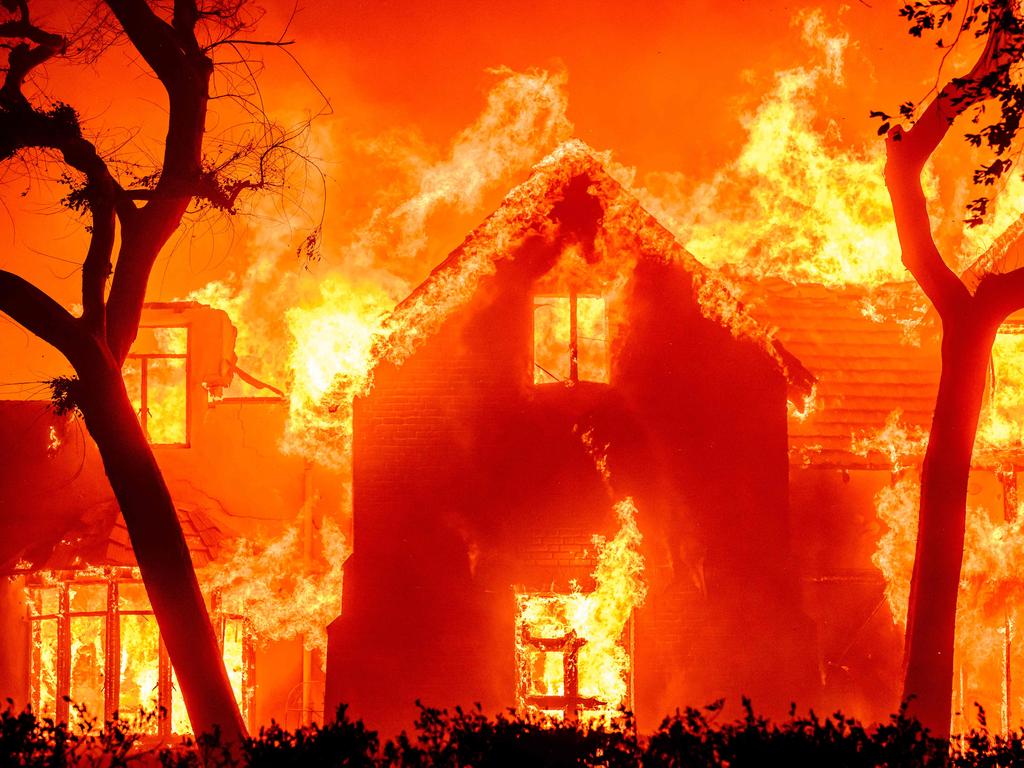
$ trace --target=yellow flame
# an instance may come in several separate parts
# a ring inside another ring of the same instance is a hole
[[[811,282],[834,286],[853,284],[871,285],[910,279],[901,262],[889,197],[883,182],[884,147],[880,139],[857,148],[842,140],[839,123],[820,114],[822,84],[841,81],[849,36],[830,31],[821,10],[798,13],[795,19],[816,63],[775,72],[774,83],[753,113],[742,116],[748,139],[737,157],[708,181],[695,186],[679,173],[651,173],[638,180],[636,170],[611,162],[612,173],[704,264],[717,270],[727,268],[746,277],[759,279],[770,276],[793,282]],[[935,199],[937,180],[929,170],[924,177],[928,199]]]
[[[281,445],[284,451],[314,460],[325,466],[341,467],[346,464],[350,452],[352,400],[368,391],[372,383],[370,372],[375,363],[373,349],[382,315],[393,305],[388,296],[368,285],[355,286],[346,279],[327,277],[323,282],[319,296],[315,302],[289,309],[285,317],[291,341],[288,363],[291,373],[287,430]]]
[[[920,427],[903,423],[902,419],[903,413],[901,409],[896,409],[889,414],[883,427],[878,430],[869,430],[854,436],[851,441],[851,452],[867,457],[873,453],[880,453],[884,455],[895,473],[907,468],[907,459],[921,459],[927,446],[928,432]]]
[[[206,588],[219,590],[225,607],[244,614],[257,640],[265,641],[301,638],[307,649],[320,651],[325,664],[327,643],[326,626],[340,614],[343,582],[343,565],[349,554],[349,548],[337,523],[325,516],[319,532],[321,566],[306,574],[296,567],[303,559],[303,544],[297,525],[292,525],[274,540],[258,542],[243,537],[236,541],[232,552],[204,570],[200,579]]]
[[[1000,699],[1005,681],[1001,672],[1005,669],[1006,634],[1024,618],[1024,573],[1019,566],[1024,560],[1024,509],[1019,509],[1010,521],[978,504],[969,504],[956,619],[955,650],[958,667],[971,686],[972,699],[981,699],[991,713]],[[871,559],[886,580],[886,599],[895,623],[905,628],[910,586],[915,554],[919,508],[920,484],[917,474],[908,472],[889,487],[883,488],[875,497],[876,513],[886,528]],[[1021,710],[1016,707],[1017,720]]]
[[[632,498],[626,498],[614,506],[620,529],[610,541],[596,535],[593,540],[597,551],[597,564],[592,574],[595,584],[593,592],[582,592],[578,587],[566,594],[525,594],[519,596],[519,612],[517,618],[517,656],[520,662],[520,708],[528,707],[526,699],[532,693],[564,695],[562,654],[549,652],[540,655],[524,646],[522,634],[524,629],[535,637],[552,638],[565,636],[571,631],[586,642],[578,652],[579,696],[595,698],[602,704],[583,713],[586,720],[614,718],[619,708],[626,705],[632,660],[622,637],[634,610],[645,602],[646,584],[643,577],[644,561],[639,548],[642,538],[636,523],[637,510]]]
[[[1024,333],[1014,332],[997,334],[992,351],[992,365],[987,398],[983,408],[976,438],[976,451],[994,451],[1024,448]]]

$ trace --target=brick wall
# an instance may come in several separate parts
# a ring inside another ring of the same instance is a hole
[[[593,565],[593,534],[615,534],[614,502],[627,495],[635,496],[647,545],[652,594],[637,619],[638,703],[644,716],[735,692],[743,679],[759,669],[760,654],[784,658],[796,647],[789,628],[800,625],[798,602],[784,569],[788,543],[785,381],[759,351],[694,313],[686,274],[661,265],[639,279],[629,334],[613,341],[612,385],[535,387],[532,383],[532,300],[527,286],[500,274],[401,367],[379,366],[373,392],[355,406],[354,443],[355,554],[346,569],[345,616],[332,631],[332,655],[349,657],[334,686],[335,695],[360,704],[370,717],[392,718],[394,701],[436,691],[435,705],[481,701],[499,710],[513,702],[513,586],[531,591],[563,590],[575,579],[587,589]],[[703,552],[712,572],[732,574],[703,594],[687,578],[686,552]],[[593,428],[597,445],[609,442],[610,494],[578,434]],[[743,620],[758,604],[771,605],[777,616],[761,611],[761,633],[743,632]]]

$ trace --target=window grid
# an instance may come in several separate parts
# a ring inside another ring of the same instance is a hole
[[[135,362],[139,367],[139,400],[137,414],[147,439],[152,445],[162,447],[191,447],[191,411],[192,407],[190,385],[192,380],[191,363],[191,329],[187,326],[160,325],[162,326],[143,326],[151,330],[174,329],[184,329],[186,337],[186,352],[129,352],[125,360]],[[150,408],[150,389],[149,382],[151,365],[162,361],[181,360],[183,365],[182,393],[184,400],[184,425],[182,441],[162,442],[154,442],[151,436],[150,422],[152,415]]]
[[[50,573],[38,576],[28,585],[29,595],[28,605],[32,644],[31,696],[34,711],[41,714],[53,711],[56,722],[71,722],[70,698],[72,682],[73,619],[104,618],[103,701],[103,719],[110,720],[119,709],[121,688],[121,655],[122,617],[135,616],[155,617],[152,609],[121,608],[119,596],[121,584],[142,584],[138,570],[130,568],[107,568],[102,575],[54,579]],[[242,666],[239,704],[245,721],[251,723],[253,680],[255,656],[250,625],[243,615],[222,611],[219,590],[211,595],[211,616],[222,651],[229,622],[238,622],[242,639]],[[174,718],[173,671],[161,635],[158,641],[157,678],[158,736],[172,736]],[[105,610],[72,610],[71,589],[98,585],[105,586]],[[57,590],[57,610],[46,612],[43,597],[45,590]],[[46,622],[55,622],[55,648],[47,648]],[[47,673],[42,664],[50,659],[53,663],[52,686],[44,686],[43,678]]]
[[[568,296],[537,295],[534,302],[533,350],[534,384],[559,383],[574,385],[582,381],[609,383],[608,335],[605,297],[580,293],[574,289],[569,291]],[[538,319],[538,312],[552,312],[556,317],[555,322],[550,318]],[[582,321],[580,309],[582,303],[588,308]],[[584,363],[581,367],[581,349],[587,350]],[[558,322],[557,316],[560,311],[566,316]],[[601,350],[596,355],[595,348]]]

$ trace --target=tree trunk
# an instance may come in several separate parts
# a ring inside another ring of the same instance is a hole
[[[246,731],[225,670],[222,656],[168,488],[129,399],[121,375],[110,356],[81,378],[79,404],[90,432],[99,449],[108,478],[123,515],[141,573],[165,646],[177,675],[192,728],[197,735],[219,729],[225,743],[238,745]]]
[[[904,664],[904,701],[913,697],[909,710],[938,738],[949,738],[951,718],[956,607],[965,533],[967,488],[975,436],[984,393],[986,374],[997,325],[982,319],[982,314],[972,302],[970,315],[944,323],[941,357],[941,374],[933,420],[922,470],[920,510],[917,545],[909,599]]]

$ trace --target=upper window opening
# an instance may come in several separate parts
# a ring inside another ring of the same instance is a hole
[[[604,297],[580,295],[573,292],[566,296],[537,296],[534,307],[534,384],[562,382],[573,384],[580,382],[609,383],[608,330],[606,303]]]
[[[189,410],[188,372],[189,328],[179,327],[142,327],[122,370],[127,390],[148,440],[152,445],[187,446],[189,442],[188,414]]]

